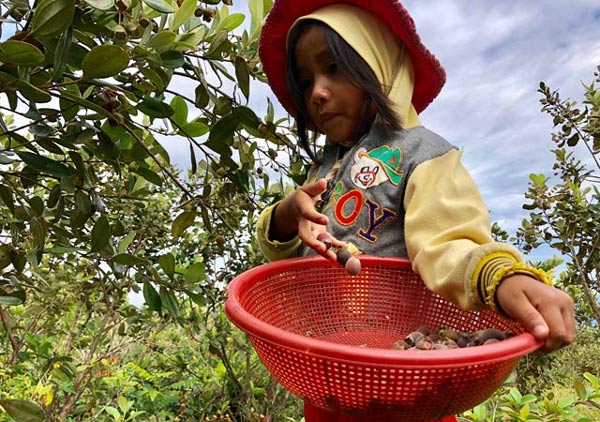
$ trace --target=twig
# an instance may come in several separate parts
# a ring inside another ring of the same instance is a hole
[[[4,306],[0,306],[0,318],[7,334],[12,348],[12,354],[11,359],[9,363],[11,364],[15,364],[19,362],[19,346],[17,341],[15,337],[9,324],[9,316]]]

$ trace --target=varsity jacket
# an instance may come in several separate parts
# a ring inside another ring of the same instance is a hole
[[[461,152],[440,136],[421,126],[391,133],[381,126],[374,125],[367,135],[350,149],[334,144],[324,146],[320,163],[311,169],[308,179],[312,182],[324,177],[328,179],[328,191],[319,207],[321,212],[329,217],[328,232],[338,239],[354,245],[362,253],[372,255],[406,257],[430,289],[465,309],[495,308],[495,290],[501,279],[516,272],[525,273],[550,284],[549,276],[541,271],[525,265],[521,253],[513,246],[493,241],[489,213],[474,182],[461,162]],[[268,260],[315,254],[313,250],[304,246],[298,237],[286,242],[273,241],[268,237],[270,221],[275,204],[261,212],[257,234],[258,245]]]

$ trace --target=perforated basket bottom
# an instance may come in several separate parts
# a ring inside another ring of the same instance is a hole
[[[444,368],[419,368],[381,367],[357,363],[339,362],[311,357],[301,353],[275,347],[254,337],[252,342],[267,369],[291,392],[314,405],[338,414],[354,416],[367,416],[384,420],[413,420],[434,419],[458,413],[471,408],[489,397],[508,376],[519,359],[511,359],[500,363]]]
[[[369,417],[374,420],[422,420],[439,418],[469,409],[488,398],[504,381],[517,364],[520,356],[478,362],[474,364],[424,365],[417,359],[413,362],[378,362],[377,356],[383,349],[388,354],[392,344],[422,324],[432,328],[448,327],[459,330],[474,331],[485,328],[494,328],[519,334],[523,331],[521,326],[493,312],[474,312],[464,311],[425,288],[420,278],[404,265],[366,265],[358,276],[350,276],[337,266],[329,265],[323,260],[310,265],[291,265],[274,274],[261,274],[239,292],[239,305],[253,317],[274,327],[311,339],[316,346],[328,343],[355,346],[372,353],[372,357],[363,361],[352,361],[321,349],[316,353],[310,345],[302,349],[286,344],[284,339],[270,338],[264,333],[257,335],[247,330],[251,341],[263,363],[278,381],[291,392],[311,404],[338,414]],[[441,351],[424,351],[421,353],[436,353]],[[394,351],[401,356],[404,351]]]

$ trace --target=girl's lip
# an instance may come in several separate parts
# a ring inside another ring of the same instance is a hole
[[[331,113],[327,112],[329,113],[321,113],[319,117],[321,124],[324,123],[329,120],[336,116],[336,113]]]

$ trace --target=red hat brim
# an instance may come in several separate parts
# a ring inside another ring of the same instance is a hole
[[[413,67],[415,79],[412,102],[418,114],[424,110],[440,92],[446,80],[446,73],[437,58],[425,47],[416,31],[414,21],[405,8],[397,0],[276,0],[265,22],[259,43],[259,54],[270,86],[284,108],[292,115],[296,116],[296,110],[286,82],[286,42],[289,29],[298,18],[311,13],[324,6],[335,3],[344,3],[357,6],[369,11],[387,23],[396,35],[402,40],[409,52]]]

